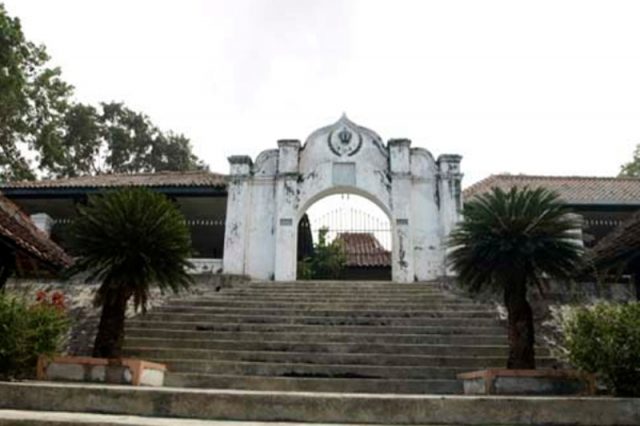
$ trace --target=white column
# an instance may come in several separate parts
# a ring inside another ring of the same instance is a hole
[[[51,230],[54,224],[54,220],[46,213],[38,213],[30,215],[30,218],[36,227],[42,231],[48,236],[50,236]]]
[[[228,189],[223,262],[223,271],[227,274],[245,274],[245,264],[247,245],[247,229],[248,216],[251,206],[250,178],[252,162],[249,156],[232,156],[228,158],[230,165],[230,173],[228,185]]]
[[[414,282],[414,260],[411,215],[411,194],[410,149],[411,141],[407,139],[394,139],[389,141],[390,168],[391,174],[391,195],[393,240],[392,259],[392,278],[394,282]]]
[[[456,225],[461,220],[462,206],[462,200],[461,181],[463,176],[460,172],[460,163],[462,158],[460,155],[448,154],[442,154],[437,160],[439,171],[439,178],[438,187],[440,214],[440,218],[442,233],[442,240],[441,244],[445,264],[446,262],[446,254],[448,250],[447,243],[449,235]],[[451,272],[445,269],[445,274],[450,276]]]
[[[290,281],[296,279],[297,262],[297,237],[298,184],[299,170],[298,165],[300,144],[299,140],[279,140],[278,144],[279,148],[278,171],[276,179],[276,225],[275,268],[275,281]]]

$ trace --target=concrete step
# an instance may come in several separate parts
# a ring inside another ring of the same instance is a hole
[[[261,289],[247,290],[224,289],[214,293],[217,295],[230,295],[242,297],[245,296],[266,296],[275,295],[291,297],[319,296],[328,297],[357,296],[362,296],[362,290],[357,289],[349,290],[330,290],[324,289],[302,290],[283,290]],[[451,295],[451,293],[438,290],[428,289],[416,289],[408,290],[388,290],[369,292],[369,295],[381,297],[406,296],[412,295],[419,296],[436,296]]]
[[[487,305],[455,302],[451,303],[419,304],[414,302],[400,303],[364,303],[360,302],[348,303],[335,303],[300,301],[285,303],[280,302],[276,303],[260,301],[218,301],[188,300],[184,299],[179,301],[172,302],[164,306],[187,308],[228,308],[257,309],[310,310],[359,310],[372,312],[388,310],[399,311],[460,311],[489,310],[494,308]]]
[[[322,364],[370,365],[448,367],[466,367],[476,369],[481,369],[490,366],[499,366],[506,365],[506,352],[498,356],[474,356],[452,352],[446,355],[420,355],[373,353],[336,353],[296,352],[260,351],[242,351],[168,348],[154,349],[127,347],[126,355],[149,360],[163,359],[167,360],[174,359],[239,361],[246,362],[287,363]],[[540,367],[547,367],[553,365],[555,359],[538,356],[536,360]]]
[[[311,316],[336,317],[345,316],[363,318],[447,318],[451,317],[466,318],[497,318],[497,313],[494,308],[467,310],[415,310],[411,311],[403,310],[378,310],[320,309],[302,309],[268,308],[224,307],[198,307],[173,304],[153,309],[150,313],[179,313],[202,314],[220,314],[241,315],[245,314],[265,316],[269,315],[278,316]]]
[[[340,353],[351,353],[355,354],[364,353],[393,354],[420,355],[439,355],[462,354],[466,356],[504,356],[508,351],[508,345],[462,345],[440,344],[385,344],[363,343],[315,342],[308,343],[293,341],[258,341],[226,340],[215,339],[197,340],[137,337],[133,338],[127,337],[125,343],[125,349],[130,350],[146,350],[183,349],[196,348],[200,350],[213,350],[277,352],[300,352],[325,354]],[[540,347],[536,351],[536,355],[542,357],[549,356],[549,349]]]
[[[441,289],[441,283],[433,282],[396,283],[388,281],[343,281],[321,280],[300,280],[302,281],[281,282],[270,281],[254,282],[234,285],[227,288],[232,288],[241,289],[248,288],[252,289],[256,288],[260,289],[265,288],[283,288],[306,289],[314,288],[329,289],[336,289],[366,288],[377,289],[400,289],[427,288]]]
[[[465,367],[434,367],[412,366],[386,366],[357,364],[353,365],[341,364],[315,364],[264,362],[218,361],[185,359],[181,360],[171,359],[154,359],[153,361],[166,364],[170,372],[197,373],[225,375],[291,377],[340,378],[386,379],[456,379],[456,375],[470,370]],[[504,363],[486,366],[495,368],[503,367]]]
[[[290,325],[315,325],[338,326],[382,326],[405,327],[436,327],[440,326],[451,327],[469,326],[470,319],[465,317],[421,318],[376,317],[340,316],[314,316],[310,315],[304,316],[299,315],[291,316],[285,314],[277,315],[238,314],[220,313],[210,314],[182,312],[164,312],[152,311],[136,318],[140,321],[151,322],[179,322],[212,323],[257,324]],[[500,325],[496,317],[475,317],[471,320],[475,327],[488,327]]]
[[[218,294],[214,296],[203,296],[196,298],[185,298],[184,301],[198,304],[202,303],[223,301],[224,302],[266,302],[281,303],[315,301],[325,303],[339,303],[346,304],[350,303],[369,304],[400,304],[404,303],[421,304],[433,304],[448,303],[452,304],[461,303],[471,303],[471,300],[462,298],[445,295],[429,296],[419,296],[405,295],[389,297],[383,296],[368,296],[355,294],[351,296],[339,297],[315,296],[282,296],[278,295],[264,296],[235,296],[222,294]]]
[[[486,305],[481,305],[453,300],[441,303],[418,303],[412,300],[400,303],[394,302],[371,303],[359,301],[351,302],[333,302],[319,301],[309,302],[308,299],[283,302],[275,302],[255,300],[236,300],[226,301],[218,299],[202,300],[185,300],[178,302],[172,302],[167,305],[172,306],[215,307],[264,308],[270,308],[309,309],[313,308],[322,309],[328,309],[355,310],[359,309],[376,310],[381,309],[417,311],[420,310],[431,310],[436,311],[454,309],[473,310],[479,306],[486,309]]]
[[[42,383],[6,383],[0,383],[0,409],[112,414],[138,416],[249,421],[305,422],[346,424],[353,423],[423,425],[435,424],[448,425],[576,425],[591,426],[640,425],[640,406],[637,399],[628,398],[588,397],[471,397],[452,395],[418,395],[347,393],[225,390],[178,388],[140,388],[125,386],[107,386],[80,384]]]
[[[323,426],[322,424],[314,423],[286,422],[252,422],[216,420],[199,420],[164,417],[151,417],[123,415],[84,413],[41,411],[17,410],[0,410],[0,426]],[[347,426],[365,426],[356,424]]]
[[[423,380],[404,379],[400,380],[390,379],[365,379],[351,378],[347,379],[333,378],[279,377],[214,375],[197,373],[169,373],[166,378],[166,386],[218,389],[229,389],[275,391],[300,392],[346,392],[369,393],[420,394],[454,394],[462,392],[462,385],[460,381],[443,379]]]
[[[367,326],[335,325],[324,324],[316,325],[278,324],[254,324],[226,322],[222,323],[210,322],[183,322],[164,320],[132,320],[127,323],[132,328],[138,328],[174,330],[219,332],[231,331],[242,332],[307,333],[319,333],[328,332],[343,333],[390,334],[394,335],[411,334],[460,334],[505,335],[506,329],[500,326],[492,326],[466,327],[462,325],[454,326],[389,326],[371,325]]]
[[[126,333],[129,344],[136,345],[136,337],[174,339],[179,341],[190,340],[201,340],[212,339],[259,342],[285,341],[308,342],[332,342],[382,344],[442,344],[465,345],[503,345],[507,343],[506,333],[492,335],[470,334],[391,334],[316,332],[255,332],[221,331],[214,332],[208,331],[192,331],[146,328],[137,328],[129,326]]]

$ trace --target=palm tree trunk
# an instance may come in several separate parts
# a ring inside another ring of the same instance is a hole
[[[535,358],[534,345],[535,341],[532,309],[527,299],[526,285],[523,281],[519,282],[516,281],[506,286],[504,295],[508,316],[509,355],[507,363],[507,369],[535,369]]]
[[[126,292],[115,290],[107,290],[107,294],[105,294],[99,326],[94,345],[93,356],[101,358],[117,358],[121,357],[124,338],[124,328],[126,308],[129,297]]]

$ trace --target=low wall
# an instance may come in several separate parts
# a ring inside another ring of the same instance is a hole
[[[99,284],[85,282],[79,279],[69,280],[28,278],[12,278],[7,281],[5,288],[6,292],[23,298],[28,301],[36,302],[36,294],[40,291],[63,293],[72,325],[65,344],[64,352],[69,355],[80,356],[90,355],[99,320],[100,309],[93,306],[93,301]],[[192,276],[195,283],[188,289],[180,294],[201,294],[248,282],[248,278],[243,276],[206,273]],[[149,309],[161,306],[176,295],[170,291],[163,293],[156,287],[152,287],[149,303]],[[131,302],[127,312],[127,318],[137,315]]]

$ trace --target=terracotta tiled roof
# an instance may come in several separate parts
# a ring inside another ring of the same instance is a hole
[[[387,267],[391,265],[391,253],[383,247],[373,234],[369,233],[339,233],[336,239],[343,243],[347,259],[346,264],[350,267]]]
[[[598,267],[611,266],[620,262],[627,262],[640,256],[640,211],[635,213],[628,219],[617,227],[603,238],[592,248],[588,252],[586,257]]]
[[[590,177],[566,176],[541,176],[519,175],[500,174],[490,176],[472,185],[463,191],[464,198],[468,199],[476,195],[486,192],[495,187],[507,190],[514,186],[522,187],[527,186],[532,188],[543,187],[558,193],[563,200],[569,204],[617,204],[640,205],[640,178]]]
[[[0,188],[11,189],[62,188],[97,188],[131,186],[158,187],[215,187],[222,188],[226,187],[226,175],[203,171],[191,171],[189,172],[167,172],[132,174],[107,174],[50,180],[28,181],[22,181],[10,182],[0,185]]]
[[[34,225],[30,218],[11,201],[2,195],[0,195],[0,238],[7,239],[17,248],[36,260],[42,262],[55,269],[61,269],[68,266],[72,263],[72,258],[60,247],[54,242],[42,231]]]

